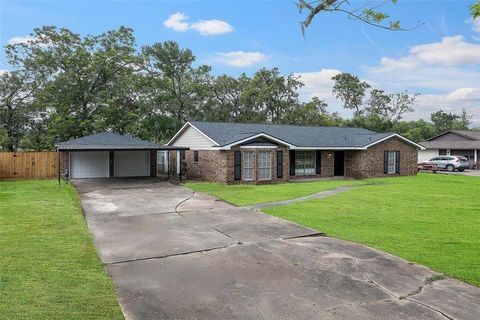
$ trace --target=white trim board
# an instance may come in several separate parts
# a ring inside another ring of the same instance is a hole
[[[185,131],[188,126],[189,126],[194,129],[198,132],[203,136],[213,143],[215,146],[219,146],[219,144],[192,124],[191,123],[187,121],[177,133],[168,141],[166,145],[169,146]]]

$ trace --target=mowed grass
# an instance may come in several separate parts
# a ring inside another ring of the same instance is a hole
[[[368,245],[420,264],[427,266],[434,270],[465,281],[480,287],[480,177],[473,177],[426,174],[421,174],[417,176],[383,179],[373,179],[369,181],[389,183],[381,185],[370,185],[354,189],[327,198],[304,201],[282,207],[264,208],[264,212],[282,218],[325,232],[329,236],[336,237]]]
[[[303,182],[297,182],[277,184],[267,185],[249,185],[245,184],[227,185],[219,183],[205,182],[191,182],[184,184],[193,190],[206,193],[238,206],[250,205],[260,203],[277,201],[296,198],[327,190],[331,190],[341,186],[360,185],[368,183],[362,180],[321,180],[323,181]]]
[[[113,281],[105,272],[103,266],[99,260],[83,216],[76,191],[71,185],[59,187],[55,180],[30,180],[28,181],[0,181],[0,319],[124,319],[117,301]]]

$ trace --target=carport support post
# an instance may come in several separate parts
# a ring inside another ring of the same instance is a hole
[[[114,177],[114,151],[109,151],[109,177],[112,178]]]
[[[181,162],[181,152],[182,151],[178,150],[176,152],[176,170],[177,174],[179,177],[179,181],[182,182]]]
[[[58,183],[60,189],[61,181],[61,169],[60,152],[58,148],[57,149],[57,157],[58,165],[57,163],[58,168],[57,172],[58,178]]]

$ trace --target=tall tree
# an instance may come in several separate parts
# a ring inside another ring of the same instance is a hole
[[[221,75],[217,77],[213,76],[209,76],[207,82],[211,93],[209,106],[205,116],[205,120],[214,121],[236,122],[240,119],[244,108],[242,97],[243,92],[251,80],[244,72],[237,78],[226,75]]]
[[[327,110],[328,104],[322,100],[317,97],[313,97],[311,101],[307,102],[299,103],[288,112],[285,119],[285,123],[297,125],[327,126],[338,126],[342,124],[342,120],[338,113],[329,113]]]
[[[378,131],[390,131],[398,121],[402,119],[405,113],[412,112],[414,111],[414,104],[416,95],[411,95],[406,92],[398,93],[386,93],[382,90],[378,89],[373,89],[370,93],[370,97],[366,103],[364,117],[367,119],[368,125],[371,129]]]
[[[256,72],[246,89],[245,88],[244,96],[246,100],[247,108],[258,111],[263,115],[264,120],[273,123],[283,123],[285,115],[291,107],[298,103],[298,91],[303,85],[299,78],[293,75],[284,76],[280,74],[278,68],[269,69],[263,68]]]
[[[205,65],[195,68],[193,65],[195,58],[190,49],[181,49],[177,43],[173,41],[168,41],[161,43],[156,43],[151,46],[144,46],[142,49],[142,69],[146,72],[149,79],[149,87],[152,91],[152,100],[162,100],[167,112],[172,116],[177,128],[188,120],[201,117],[202,107],[206,100],[206,92],[208,88],[206,79],[211,68]]]
[[[431,114],[431,120],[433,124],[434,128],[434,133],[437,134],[453,129],[468,130],[469,123],[465,123],[470,121],[470,117],[464,110],[463,115],[463,121],[462,116],[456,115],[458,114],[448,113],[440,110]]]
[[[63,140],[89,134],[97,130],[95,120],[102,109],[115,102],[113,96],[122,92],[123,88],[123,79],[132,74],[135,60],[135,41],[132,30],[124,27],[106,32],[98,36],[89,36],[83,37],[66,29],[58,29],[54,27],[42,27],[34,30],[32,38],[37,39],[28,47],[28,55],[32,57],[36,64],[48,66],[52,71],[52,76],[38,97],[38,102],[46,109],[54,110],[50,124],[50,132],[54,135],[56,140]]]
[[[349,73],[341,73],[331,78],[334,80],[334,84],[332,92],[335,96],[343,102],[345,110],[346,109],[354,110],[354,116],[361,116],[363,112],[363,102],[367,89],[371,88],[367,82],[361,81],[358,77],[353,75]]]

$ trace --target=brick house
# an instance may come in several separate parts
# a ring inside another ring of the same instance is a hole
[[[228,183],[273,183],[305,178],[342,176],[356,178],[415,175],[417,171],[417,155],[422,146],[394,133],[377,133],[361,128],[323,127],[263,124],[228,123],[219,123],[190,121],[186,123],[166,145],[173,147],[185,147],[189,148],[182,156],[185,160],[187,178]]]

